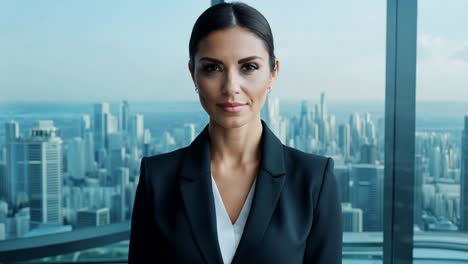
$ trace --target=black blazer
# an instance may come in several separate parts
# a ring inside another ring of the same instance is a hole
[[[302,263],[332,264],[341,263],[342,254],[342,235],[341,208],[338,196],[336,179],[333,174],[333,159],[302,152],[282,144],[262,120],[263,129],[261,143],[262,157],[250,212],[240,241],[232,263],[240,264],[249,263],[289,264]],[[142,159],[139,183],[137,189],[132,218],[128,263],[223,263],[217,237],[215,209],[211,183],[210,164],[210,139],[207,125],[190,146],[171,152]]]

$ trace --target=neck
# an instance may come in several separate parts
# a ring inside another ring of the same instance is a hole
[[[261,153],[260,148],[260,144],[262,132],[262,125],[260,119],[256,119],[238,128],[225,128],[210,119],[209,127],[208,128],[211,142],[210,149],[212,162],[221,163],[231,166],[240,166],[249,163],[255,163],[259,161]]]

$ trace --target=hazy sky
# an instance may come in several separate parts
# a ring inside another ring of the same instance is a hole
[[[188,43],[192,27],[196,19],[210,4],[209,0],[154,1],[78,0],[2,0],[0,4],[0,101],[94,101],[127,99],[132,101],[173,100],[196,100],[196,95],[187,69],[188,53]],[[282,99],[318,99],[321,91],[325,91],[330,100],[384,100],[385,78],[386,0],[323,0],[283,1],[251,0],[245,2],[255,7],[266,16],[270,23],[275,37],[276,53],[281,62],[281,72],[272,94]],[[417,88],[417,100],[456,100],[468,101],[468,24],[468,0],[419,0]]]

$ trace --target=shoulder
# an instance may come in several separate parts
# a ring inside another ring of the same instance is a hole
[[[142,158],[141,163],[140,171],[140,175],[145,175],[146,180],[148,185],[165,185],[165,181],[173,181],[171,175],[176,175],[181,163],[184,154],[187,148],[185,147],[169,152],[155,155]]]
[[[169,152],[159,154],[147,157],[142,158],[142,164],[144,164],[147,168],[148,169],[155,168],[155,167],[159,169],[162,167],[170,167],[178,164],[180,161],[186,149],[186,147]]]
[[[328,157],[323,156],[310,153],[306,153],[297,149],[285,145],[283,146],[284,152],[284,157],[286,165],[293,166],[297,170],[304,170],[310,173],[316,174],[323,175],[328,167],[333,168],[333,159]]]

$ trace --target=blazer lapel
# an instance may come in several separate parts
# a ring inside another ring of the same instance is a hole
[[[210,159],[208,125],[204,129],[197,137],[187,149],[184,156],[180,173],[180,189],[190,225],[196,241],[205,259],[206,263],[223,263],[221,252],[219,246],[216,226],[216,218],[212,190],[210,168]]]
[[[219,246],[216,225],[216,219],[214,201],[212,192],[210,162],[210,141],[207,125],[187,149],[184,156],[180,173],[180,188],[184,204],[192,231],[207,263],[223,263],[221,252]],[[275,208],[285,181],[285,173],[283,151],[283,145],[262,120],[263,129],[261,147],[262,157],[256,183],[255,191],[251,207],[239,245],[231,264],[246,263],[259,245]]]
[[[261,146],[262,156],[261,164],[257,178],[257,182],[255,187],[255,191],[250,212],[247,219],[242,236],[231,264],[242,263],[247,263],[255,253],[256,249],[260,244],[272,216],[285,181],[285,173],[283,151],[283,146],[281,142],[267,126],[262,119],[263,130],[262,135],[262,142]]]

